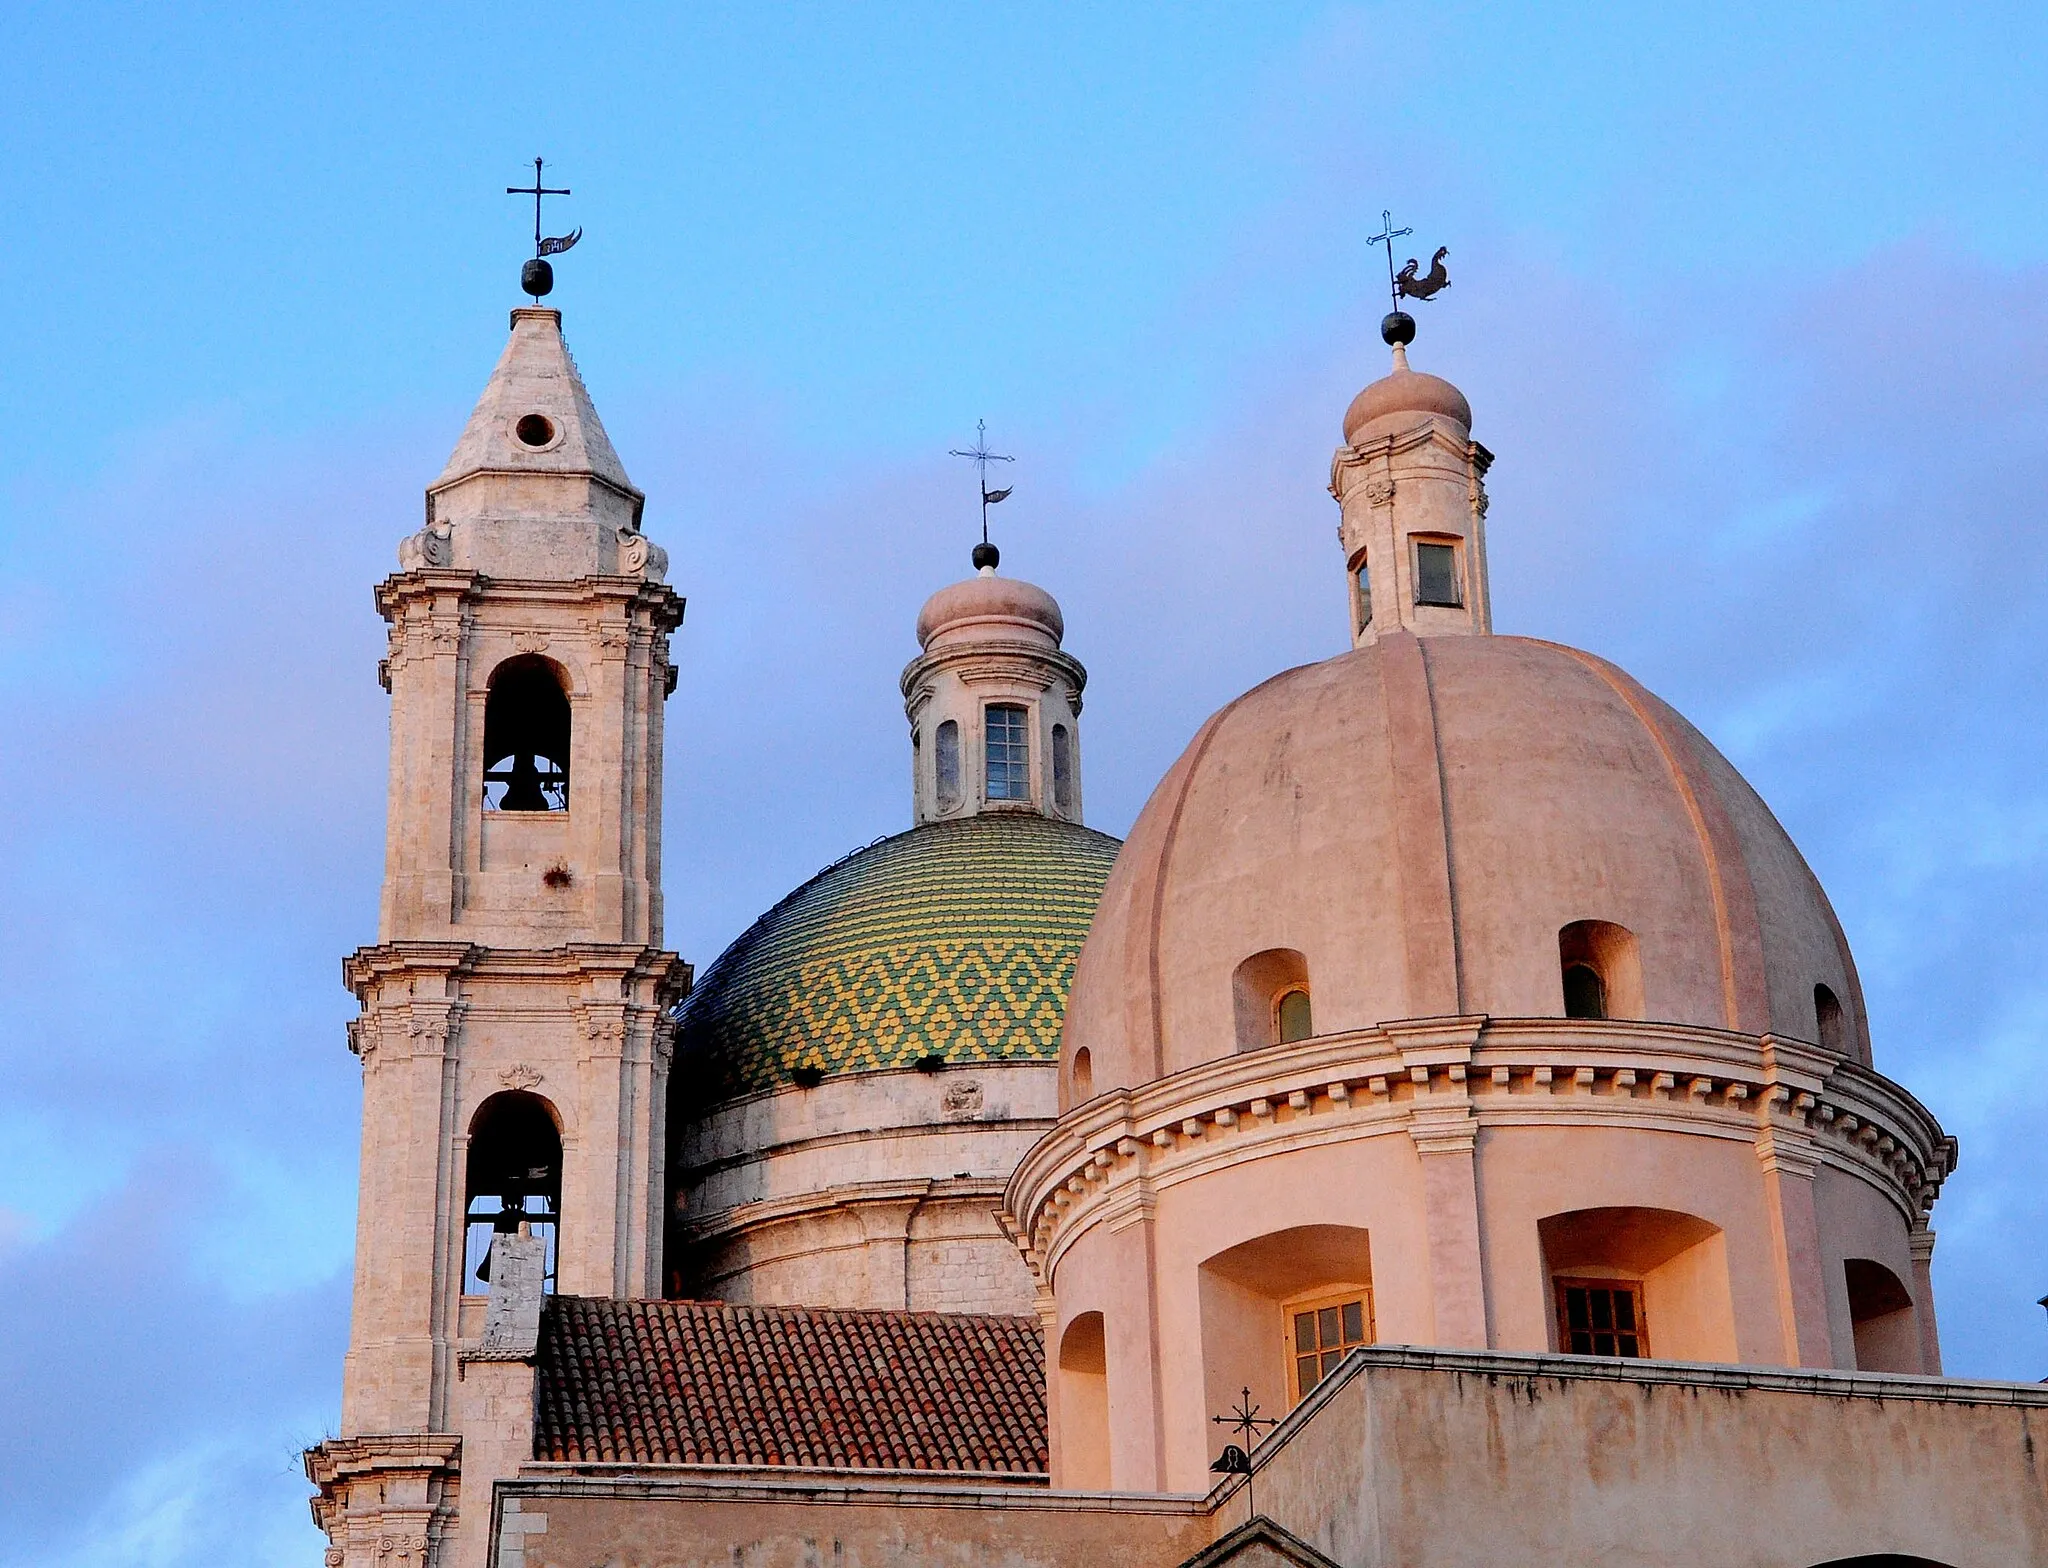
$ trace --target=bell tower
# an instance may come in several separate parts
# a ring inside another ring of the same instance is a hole
[[[644,498],[626,477],[564,343],[555,309],[514,309],[509,342],[444,471],[426,491],[424,527],[399,544],[399,570],[376,589],[390,644],[378,673],[391,698],[387,844],[377,943],[349,956],[343,974],[362,1007],[348,1035],[364,1071],[363,1141],[353,1312],[340,1435],[309,1455],[332,1564],[370,1564],[381,1542],[408,1542],[423,1568],[451,1535],[460,1450],[455,1386],[483,1323],[492,1236],[524,1230],[544,1242],[547,1289],[606,1298],[659,1295],[668,1011],[688,989],[690,968],[662,947],[660,856],[663,704],[675,681],[667,650],[685,603],[665,582],[667,556],[639,530]]]

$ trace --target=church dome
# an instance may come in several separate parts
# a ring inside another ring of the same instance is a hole
[[[1402,631],[1332,659],[1279,674],[1207,721],[1144,807],[1112,877],[1074,982],[1067,1037],[1093,1056],[1067,1083],[1134,1087],[1249,1045],[1233,981],[1250,961],[1281,953],[1303,973],[1317,1036],[1413,1017],[1563,1017],[1571,930],[1619,933],[1630,953],[1608,1015],[1815,1041],[1868,1063],[1867,1033],[1852,959],[1824,891],[1763,801],[1697,729],[1615,666],[1546,641],[1500,636],[1417,637]]]
[[[992,570],[944,587],[928,598],[915,623],[920,647],[930,651],[936,642],[990,639],[1011,640],[1021,636],[1033,642],[1048,639],[1056,649],[1064,636],[1064,619],[1057,603],[1047,591],[1020,579],[997,576]]]
[[[1023,812],[930,823],[878,841],[829,866],[761,916],[701,977],[681,1012],[676,1066],[703,1100],[787,1087],[807,1070],[830,1077],[911,1067],[932,1056],[951,1064],[1055,1060],[1074,964],[1117,851],[1119,840],[1076,824]]]
[[[1473,418],[1468,400],[1456,386],[1441,377],[1408,369],[1405,351],[1397,348],[1393,373],[1370,384],[1358,393],[1345,414],[1343,425],[1345,442],[1355,444],[1366,434],[1378,434],[1367,429],[1376,421],[1390,416],[1436,415],[1450,420],[1469,431]]]

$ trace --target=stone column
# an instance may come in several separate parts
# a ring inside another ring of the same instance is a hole
[[[1813,1189],[1820,1158],[1809,1137],[1785,1127],[1767,1124],[1760,1129],[1755,1149],[1763,1174],[1765,1205],[1771,1221],[1783,1339],[1781,1349],[1786,1365],[1828,1368],[1836,1365],[1828,1321],[1828,1301]]]

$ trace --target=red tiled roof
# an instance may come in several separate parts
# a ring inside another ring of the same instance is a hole
[[[637,1301],[556,1296],[546,1302],[539,1343],[535,1457],[540,1460],[880,1468],[1043,1474],[1048,1468],[1042,1327],[1031,1317],[743,1306],[717,1303]]]

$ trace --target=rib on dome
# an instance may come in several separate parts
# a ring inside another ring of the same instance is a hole
[[[1281,948],[1304,956],[1319,1034],[1407,1018],[1458,1015],[1560,1017],[1560,932],[1577,922],[1612,922],[1639,940],[1643,1014],[1652,1020],[1814,1040],[1816,985],[1841,999],[1848,1055],[1868,1063],[1868,1042],[1853,961],[1824,892],[1767,806],[1698,730],[1610,663],[1558,645],[1517,637],[1419,638],[1403,631],[1342,656],[1277,675],[1211,717],[1153,794],[1120,857],[1076,973],[1066,1037],[1090,1044],[1095,1087],[1135,1086],[1232,1051],[1231,973],[1250,956]]]

